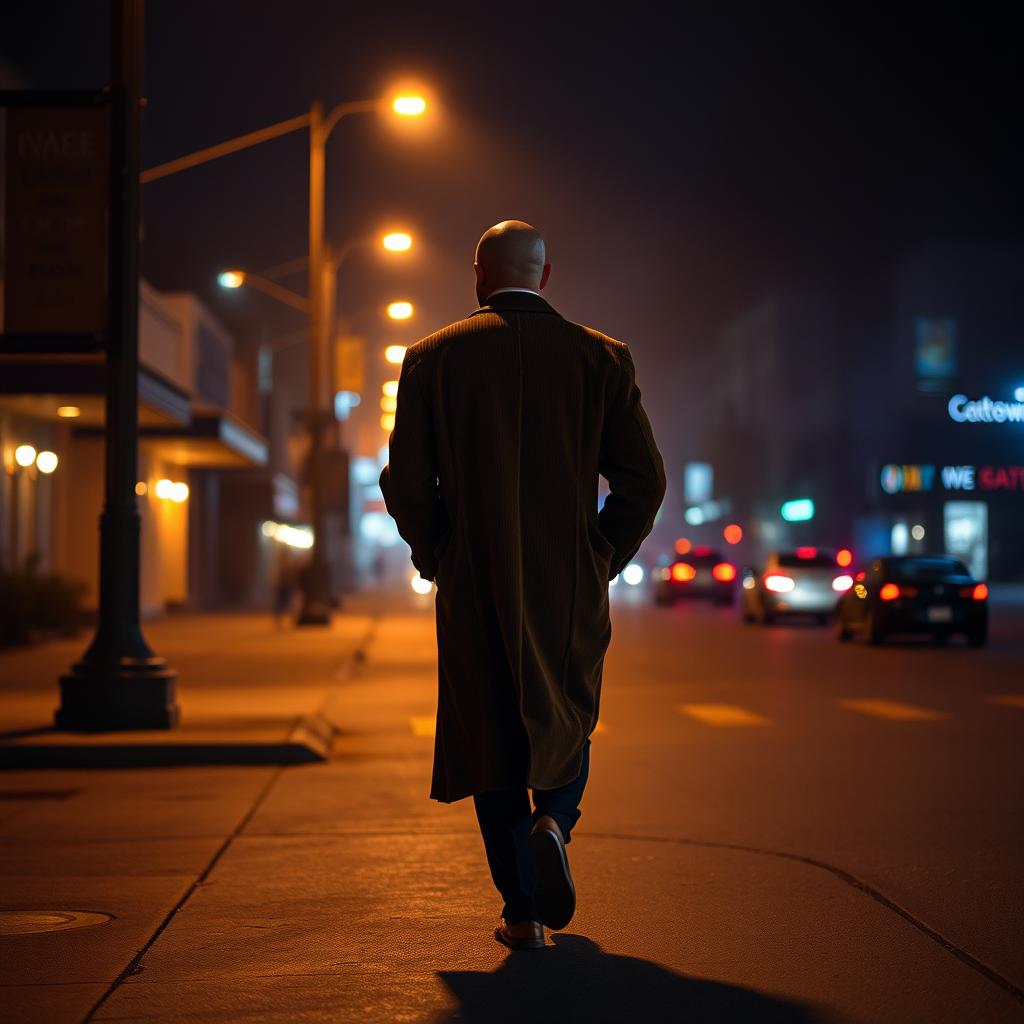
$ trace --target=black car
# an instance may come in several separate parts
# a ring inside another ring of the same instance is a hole
[[[654,598],[657,605],[670,605],[678,600],[689,597],[708,598],[720,605],[730,605],[733,600],[735,582],[737,574],[736,566],[721,557],[721,553],[707,546],[698,546],[678,557],[671,565],[662,567],[654,573]]]
[[[836,629],[838,640],[845,641],[858,631],[869,644],[877,644],[891,634],[929,634],[940,644],[953,634],[963,634],[973,647],[986,643],[988,628],[988,586],[972,577],[963,561],[947,556],[894,556],[876,559],[867,570],[856,575],[853,586],[842,595],[837,608]]]

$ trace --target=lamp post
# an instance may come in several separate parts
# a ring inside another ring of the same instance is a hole
[[[112,11],[112,30],[110,249],[108,278],[109,338],[106,356],[105,500],[100,520],[99,617],[94,639],[82,657],[60,681],[61,700],[55,716],[57,728],[84,731],[173,727],[180,717],[175,695],[175,673],[150,648],[141,630],[139,600],[140,520],[135,495],[138,435],[138,316],[139,180],[143,31],[143,0],[115,0]]]
[[[308,463],[313,543],[308,571],[303,582],[304,599],[296,625],[324,625],[329,623],[332,600],[330,564],[327,555],[327,511],[324,499],[327,451],[324,436],[327,426],[336,423],[334,412],[324,401],[324,382],[327,372],[329,333],[335,317],[338,269],[343,261],[360,246],[374,241],[374,236],[358,238],[340,247],[327,246],[319,232],[313,230],[314,222],[323,226],[322,193],[316,203],[311,203],[311,237],[318,250],[314,254],[312,242],[307,267],[321,266],[319,294],[314,288],[314,274],[309,274],[310,295],[303,296],[281,285],[265,274],[255,274],[234,268],[218,274],[218,284],[229,289],[251,286],[310,317],[309,435],[310,439]],[[380,246],[388,253],[404,253],[412,248],[413,240],[409,232],[393,231],[380,237]],[[387,308],[394,319],[406,319],[413,314],[411,302],[397,302]],[[311,197],[315,195],[312,155],[311,149]],[[288,269],[299,269],[291,262]],[[322,153],[323,143],[316,148]]]
[[[298,625],[324,625],[330,622],[331,597],[325,533],[323,436],[325,420],[324,385],[323,377],[327,364],[327,320],[325,279],[328,271],[325,261],[324,230],[324,176],[326,144],[333,130],[344,117],[354,114],[380,112],[384,107],[382,100],[374,99],[338,104],[325,114],[321,103],[315,101],[307,113],[143,171],[140,180],[147,183],[304,128],[309,128],[309,230],[308,253],[308,307],[310,342],[310,368],[308,425],[310,442],[309,463],[310,494],[314,540],[309,568],[303,584],[304,597]],[[400,117],[419,117],[426,111],[426,101],[420,96],[400,95],[391,100],[390,110]]]

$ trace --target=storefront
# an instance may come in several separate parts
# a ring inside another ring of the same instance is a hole
[[[939,415],[915,434],[915,461],[873,461],[867,470],[871,513],[861,524],[862,534],[877,546],[884,538],[893,554],[944,551],[962,558],[978,578],[1005,581],[1024,581],[1024,388],[1018,387],[1009,398],[950,394]],[[912,446],[904,442],[898,447],[904,453]]]

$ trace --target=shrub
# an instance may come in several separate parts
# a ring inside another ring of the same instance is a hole
[[[85,589],[83,585],[69,581],[55,574],[40,575],[30,567],[19,571],[0,571],[0,647],[30,643],[40,631],[62,635],[70,635],[76,631],[80,617],[80,601]]]

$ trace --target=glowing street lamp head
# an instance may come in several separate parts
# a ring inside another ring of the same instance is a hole
[[[35,461],[37,467],[42,474],[51,474],[56,470],[59,460],[57,454],[51,451],[40,451]]]
[[[422,115],[425,111],[427,106],[426,100],[423,97],[414,95],[403,95],[395,98],[392,103],[392,109],[397,115],[408,117],[414,117]]]
[[[413,305],[407,301],[397,301],[390,303],[387,307],[387,314],[389,318],[396,320],[405,320],[411,318],[413,314]]]
[[[405,232],[392,232],[383,236],[382,241],[382,245],[384,249],[390,252],[405,252],[412,248],[413,241],[411,235]]]
[[[384,381],[382,388],[383,395],[389,397],[398,397],[399,381],[395,380]]]
[[[238,270],[230,270],[219,273],[218,277],[218,284],[222,287],[230,289],[236,289],[242,286],[245,280],[245,273]]]
[[[396,344],[385,347],[385,358],[387,362],[391,364],[400,365],[404,359],[406,351],[406,346]]]

